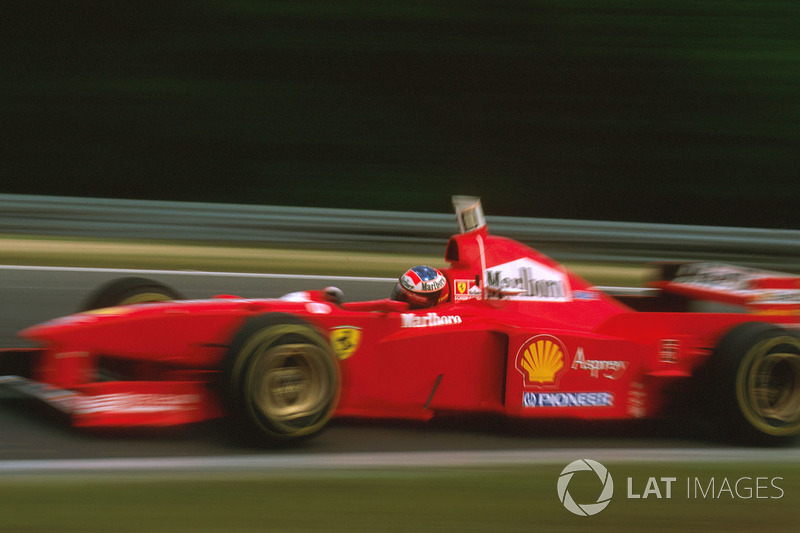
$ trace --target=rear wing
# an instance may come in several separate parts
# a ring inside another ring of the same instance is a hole
[[[744,307],[751,313],[770,315],[800,315],[800,276],[722,264],[701,262],[663,263],[657,265],[660,269],[660,277],[651,285],[667,293],[678,295],[693,300],[706,300]]]

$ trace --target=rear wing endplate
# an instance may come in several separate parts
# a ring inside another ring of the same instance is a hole
[[[661,263],[657,265],[660,269],[659,279],[651,284],[665,292],[678,295],[694,300],[707,300],[745,307],[751,312],[759,314],[800,315],[800,276],[730,265],[702,262],[689,262],[687,263]]]

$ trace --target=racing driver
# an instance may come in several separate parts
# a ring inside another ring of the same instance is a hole
[[[450,291],[446,277],[438,269],[422,265],[411,268],[401,276],[392,293],[391,298],[395,300],[408,302],[412,309],[418,309],[431,307],[448,300]]]

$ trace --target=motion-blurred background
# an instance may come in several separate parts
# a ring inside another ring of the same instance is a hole
[[[482,195],[487,212],[498,215],[765,227],[800,228],[796,205],[800,194],[800,9],[795,1],[592,1],[588,0],[320,2],[176,1],[54,1],[5,1],[0,11],[0,192],[13,193],[448,212],[451,193]]]

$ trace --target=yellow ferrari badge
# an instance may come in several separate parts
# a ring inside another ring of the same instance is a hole
[[[348,359],[357,349],[361,339],[361,332],[360,328],[349,326],[342,326],[331,329],[330,338],[330,343],[335,355],[340,360]]]

